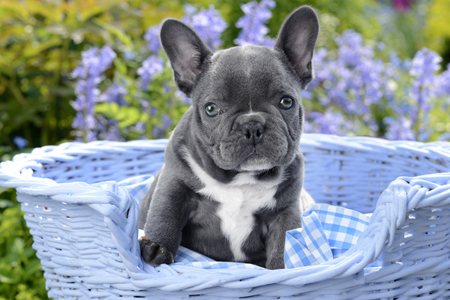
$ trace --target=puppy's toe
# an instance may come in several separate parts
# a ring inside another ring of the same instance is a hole
[[[158,244],[152,242],[144,237],[139,240],[139,242],[141,253],[142,258],[148,263],[154,258],[158,250],[159,246]]]
[[[151,241],[144,237],[139,240],[140,249],[141,251],[141,255],[145,262],[155,267],[156,267],[164,263],[169,264],[174,262],[173,255],[163,246]]]

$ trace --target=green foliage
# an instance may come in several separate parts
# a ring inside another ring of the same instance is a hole
[[[40,262],[36,255],[35,250],[31,247],[33,240],[25,221],[23,217],[24,213],[20,210],[20,204],[15,199],[15,194],[13,189],[0,188],[0,292],[0,300],[33,300],[48,299],[45,287],[45,282]],[[0,161],[8,160],[17,152],[11,153],[9,147],[0,147]]]
[[[388,5],[381,6],[376,8],[377,15],[380,16],[379,21],[382,25],[383,29],[372,38],[381,41],[388,45],[390,50],[396,52],[401,58],[412,58],[420,50],[425,47],[430,47],[427,39],[425,33],[427,18],[429,15],[429,0],[412,2],[414,3],[408,10],[404,12],[393,9]]]
[[[433,124],[433,128],[432,132],[430,136],[430,140],[433,141],[437,140],[440,135],[450,132],[449,111],[447,105],[448,99],[439,98],[441,99],[436,99],[436,104],[430,112],[430,124]],[[442,109],[446,107],[448,109]]]
[[[428,47],[433,50],[439,53],[443,59],[442,65],[445,66],[450,63],[450,27],[448,24],[449,20],[450,4],[450,0],[435,0],[431,2],[429,9],[428,17],[426,21],[425,36]]]
[[[0,220],[0,243],[2,246],[0,249],[0,279],[0,294],[6,299],[47,299],[47,293],[44,286],[45,282],[39,259],[35,256],[36,252],[31,246],[33,241],[31,236],[28,231],[19,205],[11,200],[2,199],[1,206],[11,206],[1,209]],[[10,199],[13,198],[5,194],[12,193],[12,191],[4,191],[0,195],[2,197],[6,196]],[[34,287],[30,289],[26,287]]]
[[[132,107],[121,107],[116,103],[102,103],[96,106],[96,112],[103,114],[109,118],[113,118],[118,121],[119,121],[118,126],[119,129],[123,129],[127,127],[135,124],[139,122],[144,122],[148,120],[148,116],[145,112],[141,112],[138,108]]]
[[[31,0],[23,1],[5,0],[0,2],[0,66],[0,145],[8,145],[14,147],[12,140],[15,136],[24,136],[32,147],[57,143],[62,140],[71,140],[71,126],[75,113],[69,102],[74,100],[74,82],[70,74],[80,60],[80,52],[90,47],[108,44],[118,52],[131,51],[144,48],[143,34],[148,27],[158,23],[167,16],[181,16],[182,7],[178,4],[176,10],[158,7],[145,1],[132,1],[110,0],[51,1]]]

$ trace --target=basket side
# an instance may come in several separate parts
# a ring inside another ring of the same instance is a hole
[[[121,209],[114,199],[108,203],[94,204],[83,203],[87,195],[71,195],[72,199],[71,203],[53,199],[63,196],[60,194],[49,196],[30,195],[18,192],[17,197],[25,214],[26,221],[34,240],[33,247],[37,252],[37,256],[41,261],[49,297],[55,299],[62,299],[68,296],[78,299],[102,297],[107,297],[114,294],[114,288],[107,285],[126,284],[130,282],[126,267],[116,246],[117,238],[113,235],[108,222],[114,219],[116,223],[121,223],[121,219],[126,218],[131,208],[125,206]],[[128,247],[128,252],[133,252],[131,243],[125,243],[124,247]],[[106,216],[102,213],[110,214],[115,213],[117,217]],[[99,198],[105,198],[104,195],[97,194]],[[124,232],[126,226],[122,226]],[[133,236],[129,232],[127,236]],[[125,214],[121,210],[126,210]]]
[[[428,299],[442,299],[450,297],[450,173],[429,177],[411,177],[395,180],[381,196],[371,222],[380,224],[387,229],[386,246],[378,260],[379,267],[366,269],[365,285],[348,292],[355,296],[372,298],[393,297],[401,299],[407,299],[421,297]],[[384,241],[383,236],[380,236],[380,241]],[[365,236],[371,234],[369,229]]]
[[[342,137],[326,135],[310,134],[302,136],[301,148],[305,158],[305,175],[304,186],[317,202],[346,207],[364,213],[373,213],[379,197],[386,187],[399,176],[417,176],[427,174],[446,172],[450,169],[450,143],[446,142],[432,143],[423,143],[403,141],[390,141],[373,138],[349,137]]]

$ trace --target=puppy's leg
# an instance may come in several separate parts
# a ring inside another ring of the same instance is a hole
[[[141,255],[146,262],[154,266],[158,266],[162,263],[173,263],[182,235],[182,230],[186,223],[189,215],[188,200],[191,191],[184,183],[173,178],[164,180],[164,173],[162,173],[153,193],[144,228],[145,236],[139,241],[141,250]]]
[[[284,208],[283,211],[278,212],[274,218],[268,225],[268,232],[266,236],[266,253],[267,259],[266,264],[266,268],[271,269],[283,269],[285,265],[284,262],[284,255],[285,237],[286,231],[297,228],[301,227],[300,210],[298,209],[298,205]]]
[[[163,168],[158,172],[150,188],[142,200],[139,208],[138,227],[138,228],[143,230],[146,222],[147,220],[148,213],[150,206],[153,194],[154,194],[155,188],[159,180],[160,175]]]

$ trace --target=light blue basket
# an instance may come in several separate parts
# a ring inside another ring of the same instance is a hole
[[[138,207],[126,190],[118,186],[116,182],[140,174],[156,174],[163,162],[163,153],[166,141],[136,141],[124,143],[102,141],[87,144],[71,143],[35,149],[31,154],[16,155],[12,161],[0,165],[0,186],[16,188],[27,223],[34,238],[34,246],[43,266],[49,297],[56,299],[113,299],[136,298],[159,299],[236,299],[240,297],[254,297],[258,299],[409,299],[419,297],[426,299],[445,299],[450,297],[450,173],[440,173],[450,171],[450,143],[389,142],[381,139],[304,134],[301,145],[306,161],[305,186],[317,201],[344,206],[364,213],[374,211],[369,225],[354,247],[338,258],[319,265],[284,270],[246,269],[217,269],[209,270],[187,266],[164,265],[154,268],[142,262],[139,254],[137,221]],[[378,258],[382,263],[382,267],[366,267]],[[432,175],[413,177],[424,174]]]

